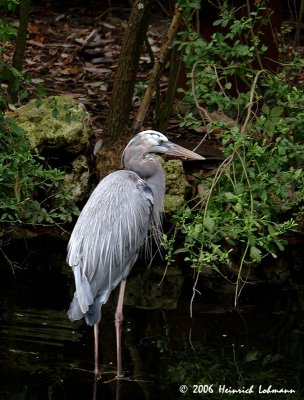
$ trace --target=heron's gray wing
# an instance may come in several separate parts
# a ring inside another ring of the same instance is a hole
[[[138,251],[146,239],[149,228],[153,205],[153,194],[147,183],[135,173],[130,171],[116,171],[102,180],[93,192],[83,209],[78,219],[71,236],[68,247],[68,263],[73,269],[76,286],[76,292],[69,311],[69,317],[73,320],[82,318],[86,313],[95,313],[95,318],[89,319],[89,323],[95,323],[96,319],[100,318],[100,304],[105,304],[111,292],[121,280],[126,278],[138,255]]]

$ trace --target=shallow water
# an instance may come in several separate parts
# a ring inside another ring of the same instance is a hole
[[[247,285],[243,291],[238,311],[233,310],[233,287],[220,283],[211,287],[203,279],[198,288],[202,294],[196,296],[191,320],[189,310],[193,279],[184,275],[177,308],[168,310],[139,308],[124,306],[123,363],[126,378],[118,382],[115,378],[115,332],[114,327],[115,293],[108,304],[104,307],[100,329],[100,365],[102,373],[101,379],[94,381],[93,368],[93,330],[82,321],[71,323],[66,314],[73,291],[73,282],[70,275],[55,258],[45,255],[37,266],[27,265],[25,269],[16,269],[14,274],[8,267],[4,267],[0,285],[1,292],[0,299],[0,399],[55,399],[168,399],[191,398],[217,399],[226,398],[261,398],[302,399],[304,371],[303,354],[303,291],[288,283]],[[273,390],[286,390],[286,394],[276,394]],[[250,392],[229,395],[234,390]],[[144,277],[136,281],[137,288],[144,281]]]

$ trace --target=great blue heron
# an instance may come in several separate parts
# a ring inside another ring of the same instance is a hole
[[[121,350],[121,325],[123,318],[122,310],[126,279],[138,256],[140,248],[147,241],[149,230],[158,242],[161,234],[161,215],[165,189],[164,175],[160,162],[150,154],[157,153],[166,154],[186,159],[204,160],[204,157],[171,142],[161,133],[151,130],[147,130],[136,135],[128,144],[124,150],[122,157],[125,170],[116,171],[103,178],[93,192],[84,207],[76,223],[68,245],[68,255],[67,260],[73,271],[75,279],[76,290],[68,312],[71,322],[85,317],[87,325],[94,325],[95,361],[95,374],[98,374],[98,324],[101,318],[101,306],[106,303],[112,290],[120,283],[119,295],[115,318],[117,349],[117,377],[122,377]]]

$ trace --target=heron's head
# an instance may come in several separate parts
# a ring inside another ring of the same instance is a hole
[[[124,157],[126,152],[132,148],[133,152],[143,153],[141,154],[153,153],[164,154],[174,156],[182,159],[197,160],[204,160],[205,158],[198,154],[192,151],[178,145],[168,140],[166,136],[159,132],[152,130],[147,130],[139,133],[130,140],[124,151],[123,156]]]

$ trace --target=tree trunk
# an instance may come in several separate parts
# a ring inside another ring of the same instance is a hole
[[[26,44],[26,39],[30,10],[30,0],[22,0],[20,4],[20,13],[19,11],[20,19],[20,23],[16,39],[16,44],[12,62],[12,68],[21,73],[23,63]],[[8,98],[10,103],[16,103],[18,99],[19,80],[20,80],[19,76],[11,70],[11,74],[8,85]]]
[[[131,109],[137,70],[148,24],[148,19],[149,11],[152,1],[150,0],[134,0],[132,10],[129,20],[127,30],[124,39],[116,73],[115,80],[111,97],[109,111],[105,124],[104,130],[105,134],[104,143],[105,147],[116,142],[127,129],[130,110]]]
[[[302,24],[304,13],[304,0],[301,0],[300,7],[299,16],[296,22],[296,32],[294,38],[293,47],[298,47],[300,44],[300,36],[302,28]]]
[[[167,128],[173,105],[176,94],[177,80],[178,80],[180,65],[181,63],[180,58],[180,52],[176,45],[171,52],[171,56],[169,78],[168,87],[166,96],[162,104],[160,104],[159,109],[156,113],[155,129],[161,132],[165,132]]]

